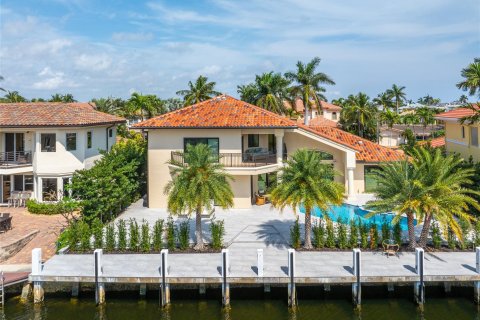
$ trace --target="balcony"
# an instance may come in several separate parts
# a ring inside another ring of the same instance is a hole
[[[22,166],[27,166],[32,165],[32,152],[30,151],[18,151],[14,152],[0,152],[0,167],[3,168],[12,168]]]
[[[276,159],[276,155],[272,153],[255,154],[247,153],[219,153],[218,156],[219,163],[228,168],[239,168],[258,167],[275,164],[277,163]],[[184,165],[185,163],[184,156],[184,152],[172,151],[171,154],[171,158],[172,162],[177,163]]]

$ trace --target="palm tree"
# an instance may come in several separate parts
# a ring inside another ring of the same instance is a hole
[[[290,82],[286,79],[279,73],[274,73],[273,71],[268,73],[264,73],[256,76],[255,83],[257,94],[254,99],[256,105],[260,107],[275,113],[282,114],[285,112],[284,100],[286,100],[287,96],[287,92],[288,86]]]
[[[49,101],[52,102],[63,102],[63,96],[61,94],[57,93],[53,95],[52,95]]]
[[[468,103],[468,97],[466,95],[462,94],[459,99],[458,101],[462,104],[464,104]]]
[[[342,110],[342,117],[345,124],[356,127],[359,136],[364,137],[367,129],[367,124],[374,125],[376,110],[371,104],[368,96],[364,93],[361,92],[356,95],[350,95],[346,101],[343,109]]]
[[[95,106],[96,110],[114,115],[122,115],[124,108],[125,102],[120,98],[109,97],[107,98],[92,99],[91,101]]]
[[[469,66],[461,70],[461,76],[466,79],[456,84],[457,88],[461,89],[464,91],[468,91],[471,96],[475,95],[478,91],[480,97],[480,58],[475,58],[473,63],[469,64]]]
[[[399,109],[402,105],[404,100],[405,102],[406,100],[406,95],[404,91],[405,90],[405,86],[400,87],[395,84],[393,84],[391,89],[389,89],[386,91],[391,97],[395,99],[395,110],[397,114]]]
[[[188,84],[189,89],[177,91],[176,94],[183,96],[184,102],[184,106],[192,105],[212,98],[213,96],[217,96],[221,94],[221,93],[214,90],[216,82],[208,82],[208,78],[204,76],[200,75],[193,84],[190,80]]]
[[[218,157],[212,154],[212,150],[206,144],[198,144],[194,146],[187,144],[187,150],[184,156],[185,164],[171,160],[168,163],[174,166],[172,170],[172,179],[166,186],[164,191],[168,196],[168,208],[169,212],[175,215],[187,212],[186,213],[190,214],[195,211],[196,219],[196,241],[195,250],[202,250],[204,247],[202,235],[201,214],[204,209],[211,211],[213,203],[225,209],[229,208],[233,206],[233,193],[229,181],[234,179],[230,175],[225,172],[222,165],[218,162]]]
[[[381,106],[383,110],[383,111],[388,110],[394,106],[394,104],[392,100],[392,96],[389,94],[385,92],[379,93],[377,97],[373,99],[373,103],[379,107]]]
[[[308,115],[314,102],[320,112],[321,108],[320,100],[326,100],[322,92],[325,92],[325,88],[320,85],[325,84],[335,85],[335,83],[327,74],[320,72],[315,72],[321,60],[318,56],[309,61],[306,65],[299,60],[296,65],[297,69],[295,72],[288,72],[284,74],[286,78],[296,83],[291,89],[293,94],[298,97],[302,98],[305,110],[304,123],[306,126],[309,122]]]
[[[426,128],[429,124],[433,124],[435,120],[434,118],[434,114],[433,110],[427,107],[422,107],[417,109],[416,109],[415,113],[419,120],[422,124],[423,128],[423,140],[425,140],[425,134]]]
[[[287,206],[289,206],[295,209],[300,206],[305,207],[305,242],[304,247],[308,249],[312,247],[311,240],[311,211],[315,206],[324,211],[328,210],[331,205],[338,205],[342,203],[344,191],[344,185],[333,181],[335,173],[330,165],[322,163],[322,159],[320,153],[313,150],[299,149],[291,157],[280,171],[280,181],[271,194],[271,199],[273,206],[282,210]]]
[[[241,100],[251,104],[255,104],[256,102],[256,98],[259,94],[258,89],[255,83],[249,83],[251,84],[237,86],[237,93],[241,94],[240,95]]]
[[[14,103],[25,102],[27,101],[24,97],[20,95],[18,91],[7,91],[7,94],[5,94],[4,99],[7,102]]]
[[[134,92],[131,96],[127,103],[126,113],[127,113],[129,118],[130,117],[140,116],[142,121],[146,118],[148,119],[160,114],[167,112],[164,102],[155,95],[143,95],[140,93]]]
[[[0,81],[4,81],[4,77],[0,75]],[[6,90],[2,87],[0,87],[0,91],[2,91],[6,92]]]
[[[73,96],[72,94],[66,94],[62,96],[62,102],[69,103],[71,103],[76,102],[76,101]]]
[[[389,109],[384,109],[384,110],[380,115],[381,121],[385,123],[390,130],[390,139],[389,144],[391,144],[392,134],[392,127],[400,121],[400,116],[396,113],[392,111]]]
[[[462,107],[472,111],[472,115],[464,117],[460,119],[461,124],[465,124],[466,123],[470,125],[474,123],[476,123],[480,122],[480,106],[469,103]]]

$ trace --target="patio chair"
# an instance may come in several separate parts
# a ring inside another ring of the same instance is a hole
[[[20,197],[20,193],[15,191],[13,192],[11,192],[11,194],[9,198],[8,199],[8,207],[12,206],[15,207],[19,206]]]
[[[392,240],[384,240],[382,243],[383,250],[386,255],[388,256],[392,255],[396,255],[399,250],[400,246],[400,245]]]
[[[31,198],[31,192],[27,191],[26,192],[22,192],[20,193],[19,202],[19,206],[23,206],[22,207],[26,206],[26,201]]]
[[[0,218],[0,232],[5,232],[12,229],[12,217],[8,216],[10,217],[4,217]]]

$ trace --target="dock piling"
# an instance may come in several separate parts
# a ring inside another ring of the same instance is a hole
[[[71,294],[73,298],[78,298],[79,294],[79,284],[78,282],[74,282],[72,285],[72,292]]]
[[[295,307],[296,305],[296,297],[295,276],[295,250],[293,249],[288,249],[288,274],[289,278],[288,291],[288,303],[289,307]]]
[[[258,277],[263,277],[264,273],[264,262],[263,253],[263,249],[257,249],[257,273]]]
[[[161,277],[160,296],[161,306],[163,307],[167,306],[170,302],[170,288],[168,282],[168,249],[162,249],[161,252]]]
[[[38,275],[41,273],[42,269],[42,252],[41,248],[36,248],[32,250],[32,275]],[[43,286],[41,281],[34,281],[33,288],[34,303],[39,303],[43,302],[44,298],[44,291]]]
[[[474,284],[474,299],[475,303],[480,304],[480,281],[475,281]],[[476,247],[476,272],[480,274],[480,247]]]
[[[94,257],[95,279],[95,299],[97,306],[105,303],[105,288],[103,283],[99,281],[99,277],[103,275],[103,266],[102,262],[103,250],[101,249],[95,249],[94,252]]]
[[[360,279],[361,273],[361,253],[360,249],[356,248],[354,249],[353,250],[353,272],[356,280],[352,285],[352,296],[353,304],[358,308],[361,304],[361,283]]]
[[[224,307],[226,307],[230,305],[230,293],[228,280],[228,276],[230,272],[229,256],[229,252],[228,249],[222,249],[221,255],[222,257],[221,266],[222,264],[221,272],[222,270],[222,303]]]
[[[414,294],[415,300],[418,305],[423,306],[425,299],[424,273],[424,252],[423,248],[416,248],[415,251],[415,260],[416,264],[415,268],[416,272],[419,277],[419,281],[415,282],[414,287]]]

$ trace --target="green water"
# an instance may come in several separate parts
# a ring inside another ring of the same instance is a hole
[[[378,320],[384,319],[393,320],[429,319],[438,320],[445,319],[450,320],[479,319],[477,307],[471,299],[461,298],[449,298],[429,299],[425,305],[423,313],[410,299],[377,299],[365,300],[360,311],[355,311],[348,300],[300,300],[296,312],[289,311],[284,300],[244,300],[232,301],[230,310],[223,309],[217,300],[185,300],[175,301],[166,309],[159,308],[157,301],[153,299],[143,300],[110,299],[104,307],[96,307],[91,299],[48,298],[44,305],[21,304],[17,296],[8,300],[4,312],[3,319],[13,320],[18,319],[64,319],[68,320],[87,319],[111,320],[136,319],[146,320],[151,319],[180,320],[227,319],[231,320],[276,319],[296,320],[311,319],[330,319],[341,320],[345,319]]]

